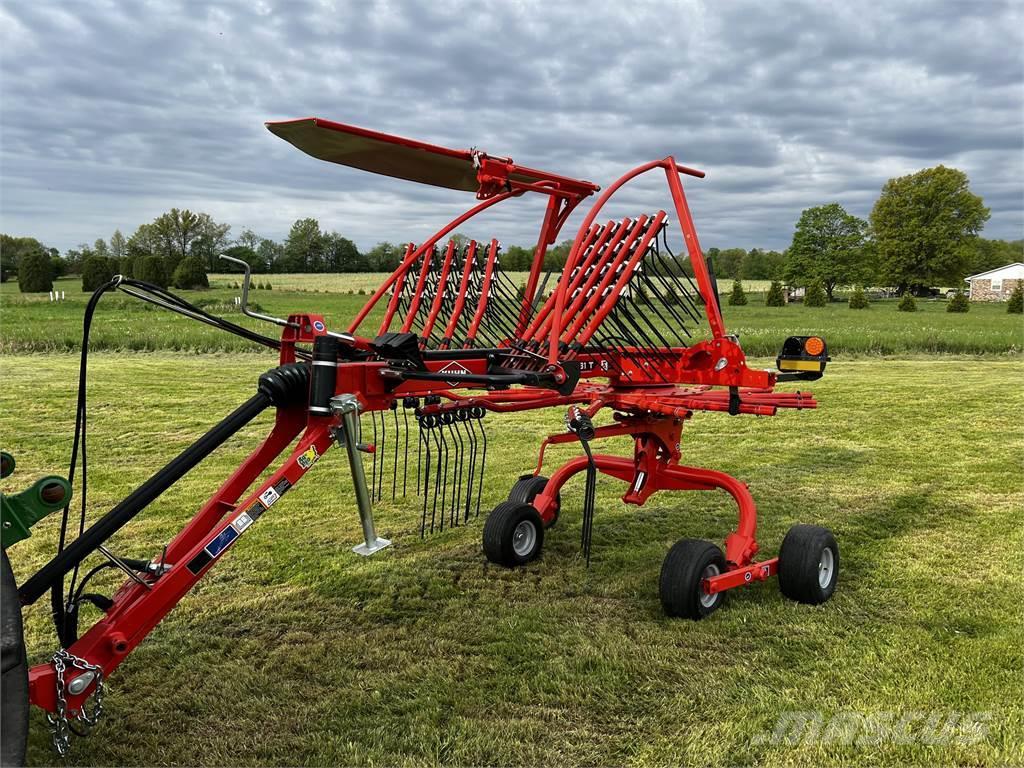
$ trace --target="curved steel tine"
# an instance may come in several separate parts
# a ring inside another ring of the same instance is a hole
[[[398,464],[399,438],[399,423],[397,413],[398,402],[394,400],[391,404],[390,409],[392,411],[394,423],[394,440],[395,444],[394,448],[393,467],[392,488],[391,499],[395,502],[397,491],[397,472]]]
[[[453,411],[453,419],[451,425],[457,444],[457,463],[455,472],[453,472],[453,516],[458,525],[461,521],[462,482],[465,459],[465,445],[462,434],[460,423],[457,417],[457,413]]]
[[[477,439],[476,432],[472,419],[466,418],[465,422],[467,437],[469,441],[470,451],[468,466],[467,477],[465,501],[465,507],[463,513],[464,521],[468,522],[470,515],[470,509],[472,504],[473,490],[473,483],[475,472],[475,466],[477,455]]]
[[[486,428],[483,422],[483,414],[479,418],[479,424],[481,429],[482,443],[482,453],[479,478],[478,483],[476,505],[476,511],[475,516],[479,517],[482,495],[482,487],[486,467],[487,449],[487,439]]]
[[[408,462],[409,454],[409,437],[408,408],[403,406],[404,438],[404,450],[403,473],[403,486],[402,497],[405,498],[407,494]]]

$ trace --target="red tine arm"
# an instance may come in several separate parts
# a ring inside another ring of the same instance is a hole
[[[659,211],[654,218],[641,241],[627,262],[606,300],[603,290],[598,292],[588,307],[588,311],[580,315],[586,324],[574,339],[571,335],[565,339],[566,343],[574,341],[581,346],[586,345],[598,328],[614,307],[623,289],[631,278],[635,267],[644,256],[652,240],[657,236],[666,217],[665,211]],[[595,307],[594,315],[590,317],[591,306]]]
[[[412,264],[408,262],[408,258],[415,246],[410,242],[407,247],[401,264],[396,272],[400,270],[401,274],[394,284],[394,291],[390,300],[386,313],[379,330],[378,335],[386,334],[398,307],[399,303],[405,284],[406,275]]]
[[[444,338],[441,343],[440,349],[448,349],[462,313],[466,300],[469,282],[476,259],[477,244],[475,240],[469,242],[466,251],[463,273],[455,305],[450,319],[444,333]]]
[[[498,243],[497,239],[492,239],[489,248],[485,272],[481,288],[480,300],[467,334],[466,347],[472,346],[478,329],[487,307],[494,270],[498,248]]]
[[[450,240],[445,255],[437,288],[429,316],[420,335],[424,338],[424,342],[429,337],[441,308],[446,291],[447,282],[454,255],[456,244],[454,240]]]
[[[417,314],[423,295],[423,291],[427,276],[432,266],[434,251],[432,250],[423,254],[423,261],[411,303],[401,327],[403,333],[410,331]]]
[[[525,342],[543,333],[544,322],[554,306],[554,292],[545,302],[535,316],[526,330],[520,337]],[[599,233],[598,244],[602,244],[611,230],[611,222],[604,227],[595,225],[587,234],[585,247],[589,245]],[[572,279],[574,283],[578,282],[584,270],[580,270]],[[598,246],[596,244],[589,258],[593,258]],[[570,272],[566,271],[563,275],[563,279],[569,279]]]

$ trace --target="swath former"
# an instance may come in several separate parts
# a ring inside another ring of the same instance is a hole
[[[492,564],[520,567],[539,556],[547,530],[558,520],[567,481],[584,473],[580,538],[589,564],[598,473],[623,482],[625,504],[642,506],[655,492],[722,489],[737,502],[738,523],[719,545],[686,538],[671,547],[661,568],[660,598],[666,614],[700,620],[722,606],[726,591],[778,575],[782,594],[806,604],[823,603],[835,590],[840,557],[836,541],[825,528],[799,524],[788,531],[778,556],[758,560],[755,502],[745,483],[722,472],[680,464],[682,427],[698,411],[773,417],[780,408],[815,409],[810,393],[776,391],[777,384],[819,379],[829,358],[820,336],[787,338],[773,370],[750,369],[737,338],[725,329],[713,273],[700,248],[681,178],[705,174],[677,164],[672,156],[636,167],[607,187],[534,169],[476,150],[454,150],[311,117],[266,125],[270,131],[313,157],[393,177],[476,194],[476,204],[419,245],[409,244],[400,263],[345,329],[328,329],[322,316],[302,313],[279,319],[248,310],[248,265],[241,299],[247,315],[282,327],[277,339],[213,315],[158,286],[119,276],[95,292],[86,310],[77,416],[69,480],[49,476],[20,494],[3,497],[3,549],[28,536],[31,525],[54,510],[64,510],[57,555],[17,587],[5,552],[3,562],[3,763],[23,761],[29,701],[46,711],[57,752],[67,754],[71,735],[86,733],[100,717],[104,684],[110,674],[200,579],[309,472],[334,444],[343,447],[351,470],[364,541],[354,551],[369,556],[391,543],[377,535],[373,502],[400,494],[417,498],[421,535],[466,525],[480,514],[488,447],[485,417],[542,408],[561,408],[565,424],[543,441],[536,464],[485,517],[482,552]],[[279,364],[259,377],[254,395],[107,513],[86,526],[86,386],[89,326],[101,295],[116,290],[279,351]],[[238,430],[271,407],[277,412],[271,431],[172,540],[144,553],[113,552],[107,540]],[[547,199],[531,269],[523,286],[502,272],[500,242],[451,237],[477,214],[525,194]],[[624,184],[648,172],[665,178],[671,207],[617,220],[600,218],[606,203]],[[60,648],[49,661],[27,669],[19,605],[30,606],[49,591]],[[544,256],[579,203],[594,195],[561,273],[544,274]],[[127,579],[112,596],[87,590],[91,577],[107,567],[121,570]],[[543,470],[545,446],[578,442],[580,455],[549,472]],[[632,441],[632,457],[598,453],[597,442],[616,437]],[[101,609],[102,618],[80,633],[79,608],[86,604]],[[71,515],[72,484],[77,469],[82,490],[81,511]],[[14,470],[13,457],[4,454],[4,477]],[[679,256],[668,248],[682,234]]]

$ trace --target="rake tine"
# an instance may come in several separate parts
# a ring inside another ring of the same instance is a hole
[[[450,411],[443,414],[441,429],[447,443],[451,435],[451,457],[450,474],[446,471],[446,485],[450,486],[450,495],[447,500],[451,504],[450,508],[447,503],[445,503],[444,507],[449,520],[449,526],[453,528],[456,524],[454,512],[455,498],[455,478],[459,461],[459,448],[452,433],[452,422]]]
[[[440,493],[441,471],[441,445],[433,423],[431,423],[429,434],[434,441],[436,450],[436,462],[434,474],[434,482],[431,518],[431,532],[433,534],[438,500]],[[439,522],[441,531],[443,531],[444,518],[442,504],[442,514]]]
[[[417,492],[419,494],[421,474],[421,464],[423,444],[423,428],[420,417],[416,414],[417,427],[421,438],[417,447],[416,483]]]
[[[696,302],[692,294],[678,279],[675,272],[660,253],[656,253],[655,257],[651,262],[652,270],[666,286],[670,292],[685,300],[685,303],[679,304],[695,323],[699,324],[701,319],[696,306]],[[668,280],[673,284],[670,288],[667,284]],[[663,303],[668,303],[662,299]]]
[[[438,440],[438,466],[437,479],[440,486],[441,502],[441,532],[443,530],[447,497],[448,471],[449,463],[449,452],[447,440],[444,434],[443,428],[438,418],[438,423],[435,429],[435,436]],[[442,452],[443,454],[443,472],[441,468]]]
[[[456,487],[456,499],[453,509],[456,521],[461,519],[462,484],[466,453],[465,443],[463,439],[461,426],[458,417],[458,411],[453,413],[452,426],[459,444],[459,461],[455,489]]]
[[[409,424],[408,420],[409,398],[406,398],[403,403],[404,439],[403,483],[403,490],[402,497],[406,498],[407,488],[408,464],[409,450]]]
[[[642,279],[646,286],[650,289],[650,293],[648,306],[669,329],[677,328],[683,331],[689,337],[690,333],[686,326],[686,321],[677,313],[673,307],[675,303],[666,300],[667,295],[672,293],[671,289],[657,271],[652,260],[650,272],[642,275]],[[658,302],[672,318],[674,324],[666,320],[657,307]],[[663,290],[659,290],[655,284],[654,279],[658,280]],[[676,332],[676,341],[683,342]]]
[[[481,406],[475,406],[473,417],[478,420],[481,429],[482,443],[482,451],[480,471],[477,490],[476,509],[475,516],[479,518],[482,496],[482,487],[486,464],[487,452],[487,438],[486,429],[482,421],[486,411]]]
[[[395,502],[397,491],[397,474],[399,446],[399,424],[397,412],[398,405],[397,401],[392,401],[390,405],[390,409],[393,415],[394,425],[394,448],[393,467],[392,490],[391,500]]]
[[[694,310],[693,316],[696,322],[701,322],[696,297],[700,296],[700,290],[690,277],[682,271],[680,261],[668,245],[667,236],[668,226],[662,231],[662,241],[671,261],[662,257],[659,250],[658,255],[673,281],[678,287],[680,293],[688,298]],[[679,280],[679,274],[684,277],[692,290],[686,289]],[[677,269],[671,269],[672,265]]]
[[[472,493],[475,470],[475,465],[477,454],[477,439],[475,427],[473,425],[473,420],[469,418],[469,413],[467,409],[462,409],[459,413],[459,417],[465,424],[470,446],[469,468],[467,474],[467,479],[464,515],[464,521],[468,522],[470,515],[470,510],[472,503]]]
[[[423,499],[423,505],[421,519],[421,539],[424,535],[426,522],[426,516],[429,494],[429,477],[430,455],[430,447],[428,433],[423,424],[424,417],[417,416],[419,440],[421,447],[425,445],[427,461],[423,477],[424,486],[422,495]],[[433,533],[434,527],[434,516],[432,511],[431,518],[430,532]],[[419,489],[419,473],[417,476],[417,486]]]

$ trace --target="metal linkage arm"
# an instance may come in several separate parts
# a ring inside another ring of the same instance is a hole
[[[308,386],[308,368],[303,362],[274,369],[261,377],[258,392],[155,474],[88,529],[21,586],[19,593],[23,605],[32,604],[55,583],[137,515],[164,492],[228,439],[271,405],[285,405],[294,400],[297,391],[301,397],[305,394],[304,385]]]

